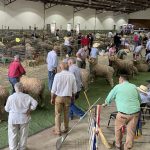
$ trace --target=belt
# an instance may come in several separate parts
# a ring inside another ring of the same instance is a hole
[[[133,115],[139,113],[140,111],[130,114],[127,114],[122,112],[118,112],[125,115]]]

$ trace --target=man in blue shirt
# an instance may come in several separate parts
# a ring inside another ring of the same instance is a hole
[[[47,61],[48,73],[48,83],[49,91],[51,91],[52,86],[54,78],[55,75],[57,71],[58,61],[57,53],[58,47],[56,46],[54,46],[53,50],[49,52],[47,56],[47,60],[45,61]]]

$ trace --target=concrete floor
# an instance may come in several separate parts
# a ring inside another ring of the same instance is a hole
[[[62,146],[61,150],[89,150],[89,146],[88,137],[89,137],[88,130],[88,121],[86,117],[73,131],[69,134],[64,143]],[[56,150],[56,143],[59,137],[54,135],[53,134],[52,132],[53,128],[50,128],[28,138],[28,145],[27,143],[28,150]],[[105,136],[109,143],[113,143],[114,139],[114,120],[111,120],[110,126],[111,127],[107,128],[107,124],[110,113],[116,110],[115,107],[109,107],[102,109],[101,120],[101,127],[103,131]],[[137,139],[135,140],[134,147],[132,150],[150,150],[150,122],[149,118],[146,119],[146,123],[143,127],[143,135]],[[98,150],[107,150],[106,148],[101,142],[100,138],[98,138]],[[74,125],[78,120],[76,119],[72,121],[70,121],[70,127]],[[104,64],[107,64],[109,62],[107,61],[104,62]],[[4,150],[8,150],[8,148],[4,148],[6,149],[1,149]],[[125,140],[126,139],[123,139],[123,143]],[[111,149],[114,150],[114,148]]]
[[[61,150],[89,150],[89,145],[88,136],[89,138],[88,129],[88,117],[86,117],[79,123],[77,127],[72,130],[72,131],[67,137],[63,145],[62,146]],[[28,145],[27,143],[28,150],[56,150],[56,143],[59,138],[58,136],[53,135],[52,131],[53,129],[54,128],[50,128],[28,138]],[[110,113],[116,110],[116,109],[113,103],[113,106],[111,107],[102,108],[101,113],[101,129],[102,129],[105,136],[109,143],[113,143],[114,139],[114,120],[112,119],[108,128],[107,126],[108,120]],[[133,150],[150,150],[150,122],[149,118],[146,118],[146,123],[143,127],[143,135],[136,139],[135,142]],[[100,138],[98,136],[98,150],[107,150],[106,148],[101,142]],[[77,118],[71,121],[70,122],[70,127],[74,125],[78,120]],[[2,150],[8,150],[8,148],[6,148]],[[125,135],[123,141],[124,142],[125,140]],[[114,149],[113,147],[112,150]]]

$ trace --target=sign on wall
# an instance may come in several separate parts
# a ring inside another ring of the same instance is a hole
[[[51,33],[53,33],[54,34],[56,30],[56,23],[51,23]]]
[[[71,23],[68,23],[67,26],[67,31],[70,32],[72,28],[72,27]]]
[[[80,30],[80,26],[79,22],[76,26],[76,33],[79,34]]]

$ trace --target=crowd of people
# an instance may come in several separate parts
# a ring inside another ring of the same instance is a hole
[[[78,36],[78,50],[76,54],[76,58],[69,57],[72,53],[71,45],[69,36],[64,38],[65,41],[64,44],[67,48],[67,58],[59,63],[58,58],[58,47],[54,46],[52,50],[47,54],[47,60],[46,58],[48,73],[48,89],[51,94],[51,98],[50,103],[55,106],[55,127],[53,131],[54,134],[59,136],[63,133],[67,133],[69,129],[69,118],[73,119],[75,115],[79,117],[83,116],[85,112],[80,108],[76,106],[75,101],[78,99],[83,86],[81,76],[80,68],[86,68],[86,63],[88,58],[92,58],[96,60],[99,54],[99,43],[94,43],[93,45],[94,35],[92,34],[82,36],[81,33]],[[38,103],[32,97],[27,94],[23,94],[23,85],[19,81],[20,77],[26,73],[25,69],[23,67],[20,62],[20,59],[18,55],[16,55],[13,62],[9,66],[8,77],[13,89],[12,93],[9,97],[6,104],[5,109],[9,113],[8,126],[8,130],[9,146],[10,150],[25,149],[27,140],[29,120],[31,119],[30,115],[31,111],[36,109]],[[142,90],[142,85],[138,88],[134,85],[128,82],[128,77],[126,73],[122,73],[119,78],[119,84],[114,87],[109,94],[106,99],[106,104],[112,103],[110,102],[115,99],[117,107],[118,113],[115,122],[115,131],[116,147],[120,149],[122,142],[122,138],[121,127],[127,124],[127,134],[126,141],[124,146],[125,150],[131,149],[133,145],[134,136],[140,110],[141,99],[144,101],[146,98],[150,100],[148,90]],[[124,46],[126,46],[128,42],[125,36],[121,42],[121,36],[117,33],[113,38],[113,34],[109,34],[110,38],[114,40],[113,44],[111,44],[108,50],[109,56],[112,56],[119,52],[121,44]],[[142,48],[144,44],[144,38],[139,34],[135,33],[133,38],[134,44],[134,48],[133,52],[135,56],[133,57],[136,59],[139,52]],[[146,60],[150,62],[150,34],[148,34],[147,42],[145,42],[146,50]],[[63,111],[63,115],[64,126],[62,130],[61,126],[61,117]],[[128,98],[126,97],[126,93],[128,93]]]

